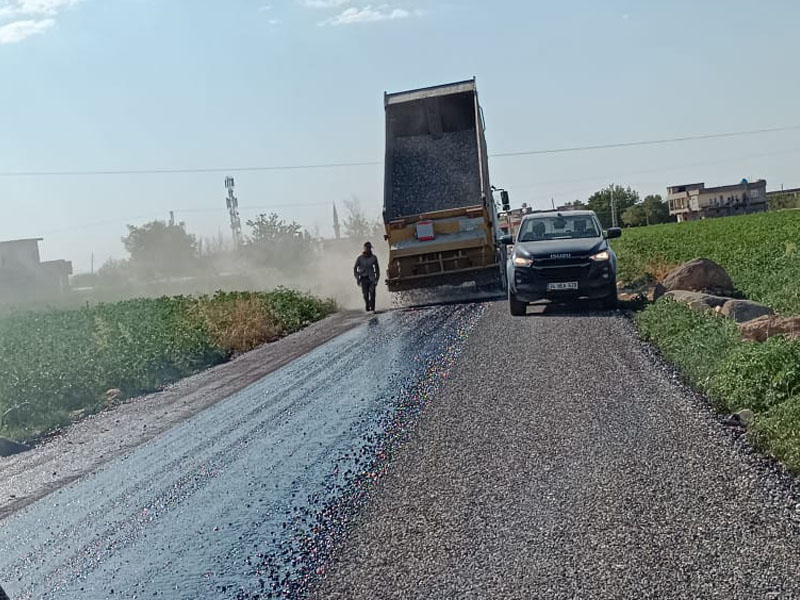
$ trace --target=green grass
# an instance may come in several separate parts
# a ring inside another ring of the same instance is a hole
[[[737,289],[748,298],[768,305],[781,314],[800,314],[800,211],[780,211],[751,215],[626,229],[620,239],[612,242],[619,259],[619,279],[628,283],[652,275],[661,276],[669,267],[700,257],[711,259],[723,266],[729,273]]]
[[[718,410],[729,413],[744,408],[752,409],[756,417],[749,434],[756,446],[783,462],[795,472],[800,473],[800,340],[789,341],[782,337],[771,338],[765,343],[744,342],[740,339],[736,325],[724,317],[697,314],[682,304],[661,299],[638,314],[635,321],[643,337],[656,345],[667,359],[681,370],[692,384],[707,395]]]
[[[279,289],[268,293],[219,293],[210,297],[168,297],[132,300],[71,310],[17,313],[0,318],[0,435],[21,439],[29,438],[70,421],[75,411],[95,412],[107,404],[105,392],[113,388],[120,389],[124,398],[157,390],[185,376],[226,360],[235,352],[246,350],[296,330],[331,313],[335,308],[332,303],[286,289]]]

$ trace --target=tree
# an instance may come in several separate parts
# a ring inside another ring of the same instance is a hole
[[[635,227],[647,225],[647,216],[645,208],[642,204],[636,204],[626,209],[622,216],[622,221],[624,225],[631,227]]]
[[[247,237],[244,251],[252,263],[271,266],[280,270],[289,271],[294,269],[300,264],[307,264],[312,250],[312,240],[309,232],[304,232],[299,224],[293,221],[289,222],[282,219],[275,213],[268,214],[259,214],[254,220],[249,220],[245,223],[250,229],[250,233]]]
[[[669,210],[668,204],[659,194],[646,196],[642,203],[646,214],[647,224],[655,224],[668,222],[672,220]]]
[[[576,201],[564,203],[563,207],[567,210],[583,210],[587,208],[586,204],[585,204],[579,200],[574,200]]]
[[[638,203],[626,209],[622,216],[623,223],[628,226],[641,226],[669,222],[672,218],[669,213],[668,204],[664,201],[660,195],[649,195],[640,203]]]
[[[122,288],[130,283],[131,268],[129,260],[123,259],[117,260],[110,258],[97,270],[97,285],[108,288]]]
[[[608,187],[594,193],[589,199],[587,203],[587,208],[594,211],[597,215],[600,221],[602,226],[606,229],[612,226],[612,214],[611,205],[612,195],[615,202],[618,216],[623,215],[627,209],[639,202],[639,197],[638,193],[630,188],[624,188],[621,186],[612,184]]]
[[[172,224],[156,220],[140,226],[127,225],[128,235],[122,239],[125,248],[129,254],[131,266],[137,274],[146,278],[185,274],[192,271],[197,265],[197,242],[195,236],[186,232],[184,223]]]
[[[251,244],[260,244],[268,242],[280,241],[284,241],[295,238],[302,235],[302,227],[296,222],[287,222],[282,219],[275,212],[268,215],[264,214],[260,214],[253,220],[246,221],[246,225],[252,229],[247,241]]]
[[[370,223],[364,212],[358,199],[354,197],[353,199],[344,202],[347,214],[344,220],[344,232],[346,237],[365,241],[374,231],[374,224]]]

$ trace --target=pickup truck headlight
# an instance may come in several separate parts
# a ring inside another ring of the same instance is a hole
[[[515,256],[513,260],[514,266],[525,267],[531,266],[533,259],[519,256]]]
[[[610,253],[605,250],[591,256],[590,257],[591,260],[600,262],[604,261],[608,261],[610,258]]]

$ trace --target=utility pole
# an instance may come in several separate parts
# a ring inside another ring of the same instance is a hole
[[[614,184],[611,184],[610,187],[611,203],[611,207],[612,227],[618,227],[617,214],[616,203],[614,191]]]
[[[230,224],[234,246],[237,247],[241,246],[242,240],[241,223],[238,208],[238,200],[234,194],[234,187],[235,185],[233,177],[225,177],[225,184],[228,194],[226,200],[226,205],[229,211],[230,220]]]
[[[337,211],[335,202],[333,205],[333,226],[335,235],[335,239],[340,240],[340,225]]]

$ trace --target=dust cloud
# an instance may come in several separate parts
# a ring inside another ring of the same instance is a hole
[[[36,310],[48,308],[65,309],[103,302],[112,302],[134,298],[167,296],[212,294],[217,291],[269,291],[281,286],[310,293],[319,297],[334,300],[339,308],[345,310],[364,310],[364,304],[361,290],[353,275],[353,268],[356,258],[361,251],[363,239],[323,240],[276,256],[268,252],[222,249],[200,257],[195,269],[192,273],[168,276],[143,276],[127,261],[111,261],[92,277],[83,274],[72,278],[71,287],[58,293],[40,293],[28,295],[24,300],[17,298],[0,299],[0,316],[21,310]],[[378,286],[376,304],[377,310],[386,310],[392,306],[390,295],[383,281],[389,248],[376,247],[375,252],[381,267],[381,281]],[[169,253],[163,253],[163,263],[170,263]]]

